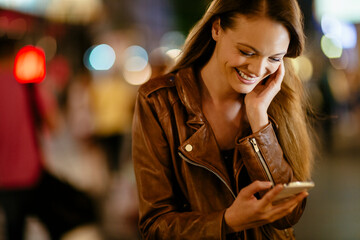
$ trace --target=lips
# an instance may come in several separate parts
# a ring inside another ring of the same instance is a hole
[[[241,81],[245,84],[251,84],[255,83],[257,78],[255,77],[250,77],[241,71],[236,68],[235,69],[236,73],[237,71],[238,77],[240,80]]]

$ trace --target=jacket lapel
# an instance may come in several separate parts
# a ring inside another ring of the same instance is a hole
[[[192,68],[187,68],[179,70],[176,75],[176,79],[175,83],[179,97],[182,103],[186,109],[188,114],[188,119],[187,123],[189,127],[193,128],[197,128],[204,124],[204,117],[202,113],[201,102],[201,97],[196,78],[195,74]]]
[[[181,144],[178,148],[182,155],[192,162],[205,168],[212,172],[219,177],[229,186],[231,186],[229,177],[224,163],[221,156],[220,150],[213,132],[210,125],[207,122],[202,112],[201,103],[201,97],[195,74],[193,68],[187,68],[179,71],[176,75],[176,80],[175,82],[179,97],[186,109],[188,114],[187,125],[196,131],[190,137]]]

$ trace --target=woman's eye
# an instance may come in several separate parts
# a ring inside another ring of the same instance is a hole
[[[253,56],[254,54],[255,53],[248,52],[241,50],[239,50],[241,54],[243,54],[245,56]]]
[[[274,62],[280,62],[281,60],[281,58],[278,58],[274,57],[276,58],[272,57],[269,59]]]

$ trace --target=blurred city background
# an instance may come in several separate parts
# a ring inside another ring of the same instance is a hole
[[[49,180],[42,186],[46,191],[37,203],[43,211],[42,215],[30,214],[26,217],[25,234],[27,240],[48,240],[52,239],[75,240],[131,240],[140,239],[137,229],[137,197],[131,159],[131,125],[134,100],[138,86],[153,76],[159,75],[176,60],[187,33],[204,12],[210,0],[0,0],[0,112],[5,115],[7,110],[16,116],[20,115],[15,94],[11,92],[10,83],[4,84],[5,75],[14,82],[19,81],[28,94],[23,104],[28,104],[38,143],[43,163],[39,168],[48,174],[41,180]],[[316,144],[317,153],[313,177],[316,186],[310,193],[305,213],[295,229],[297,239],[355,240],[360,238],[360,64],[359,60],[360,48],[358,43],[360,16],[360,0],[299,0],[305,19],[304,25],[307,38],[306,49],[303,56],[294,60],[294,64],[308,92],[309,100],[316,114],[314,131],[318,137]],[[0,240],[6,239],[4,209],[0,207]],[[8,136],[15,136],[21,133],[24,122],[19,121],[19,126],[12,129],[0,129],[7,132]],[[9,184],[4,188],[0,183],[0,191],[19,187]],[[5,151],[1,146],[6,146],[4,138],[0,138],[0,150]],[[7,165],[2,164],[0,173],[6,173]],[[30,75],[22,76],[21,72],[31,69]],[[20,55],[26,45],[28,55]]]

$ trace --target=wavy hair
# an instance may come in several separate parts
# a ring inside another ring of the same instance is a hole
[[[306,180],[310,179],[313,160],[313,146],[306,112],[308,105],[302,83],[299,78],[295,73],[290,58],[294,58],[300,55],[303,51],[305,42],[305,38],[303,30],[303,18],[297,0],[213,0],[204,15],[193,28],[190,32],[184,44],[182,53],[175,65],[169,71],[174,71],[191,66],[203,67],[212,56],[216,43],[212,38],[211,31],[213,22],[219,18],[221,26],[224,30],[234,28],[234,20],[238,14],[245,15],[248,17],[266,17],[280,23],[286,28],[290,35],[290,41],[287,53],[285,56],[284,61],[286,71],[280,92],[276,96],[270,105],[268,111],[269,115],[278,123],[277,135],[285,156],[287,160],[294,172],[295,177],[299,180]]]

